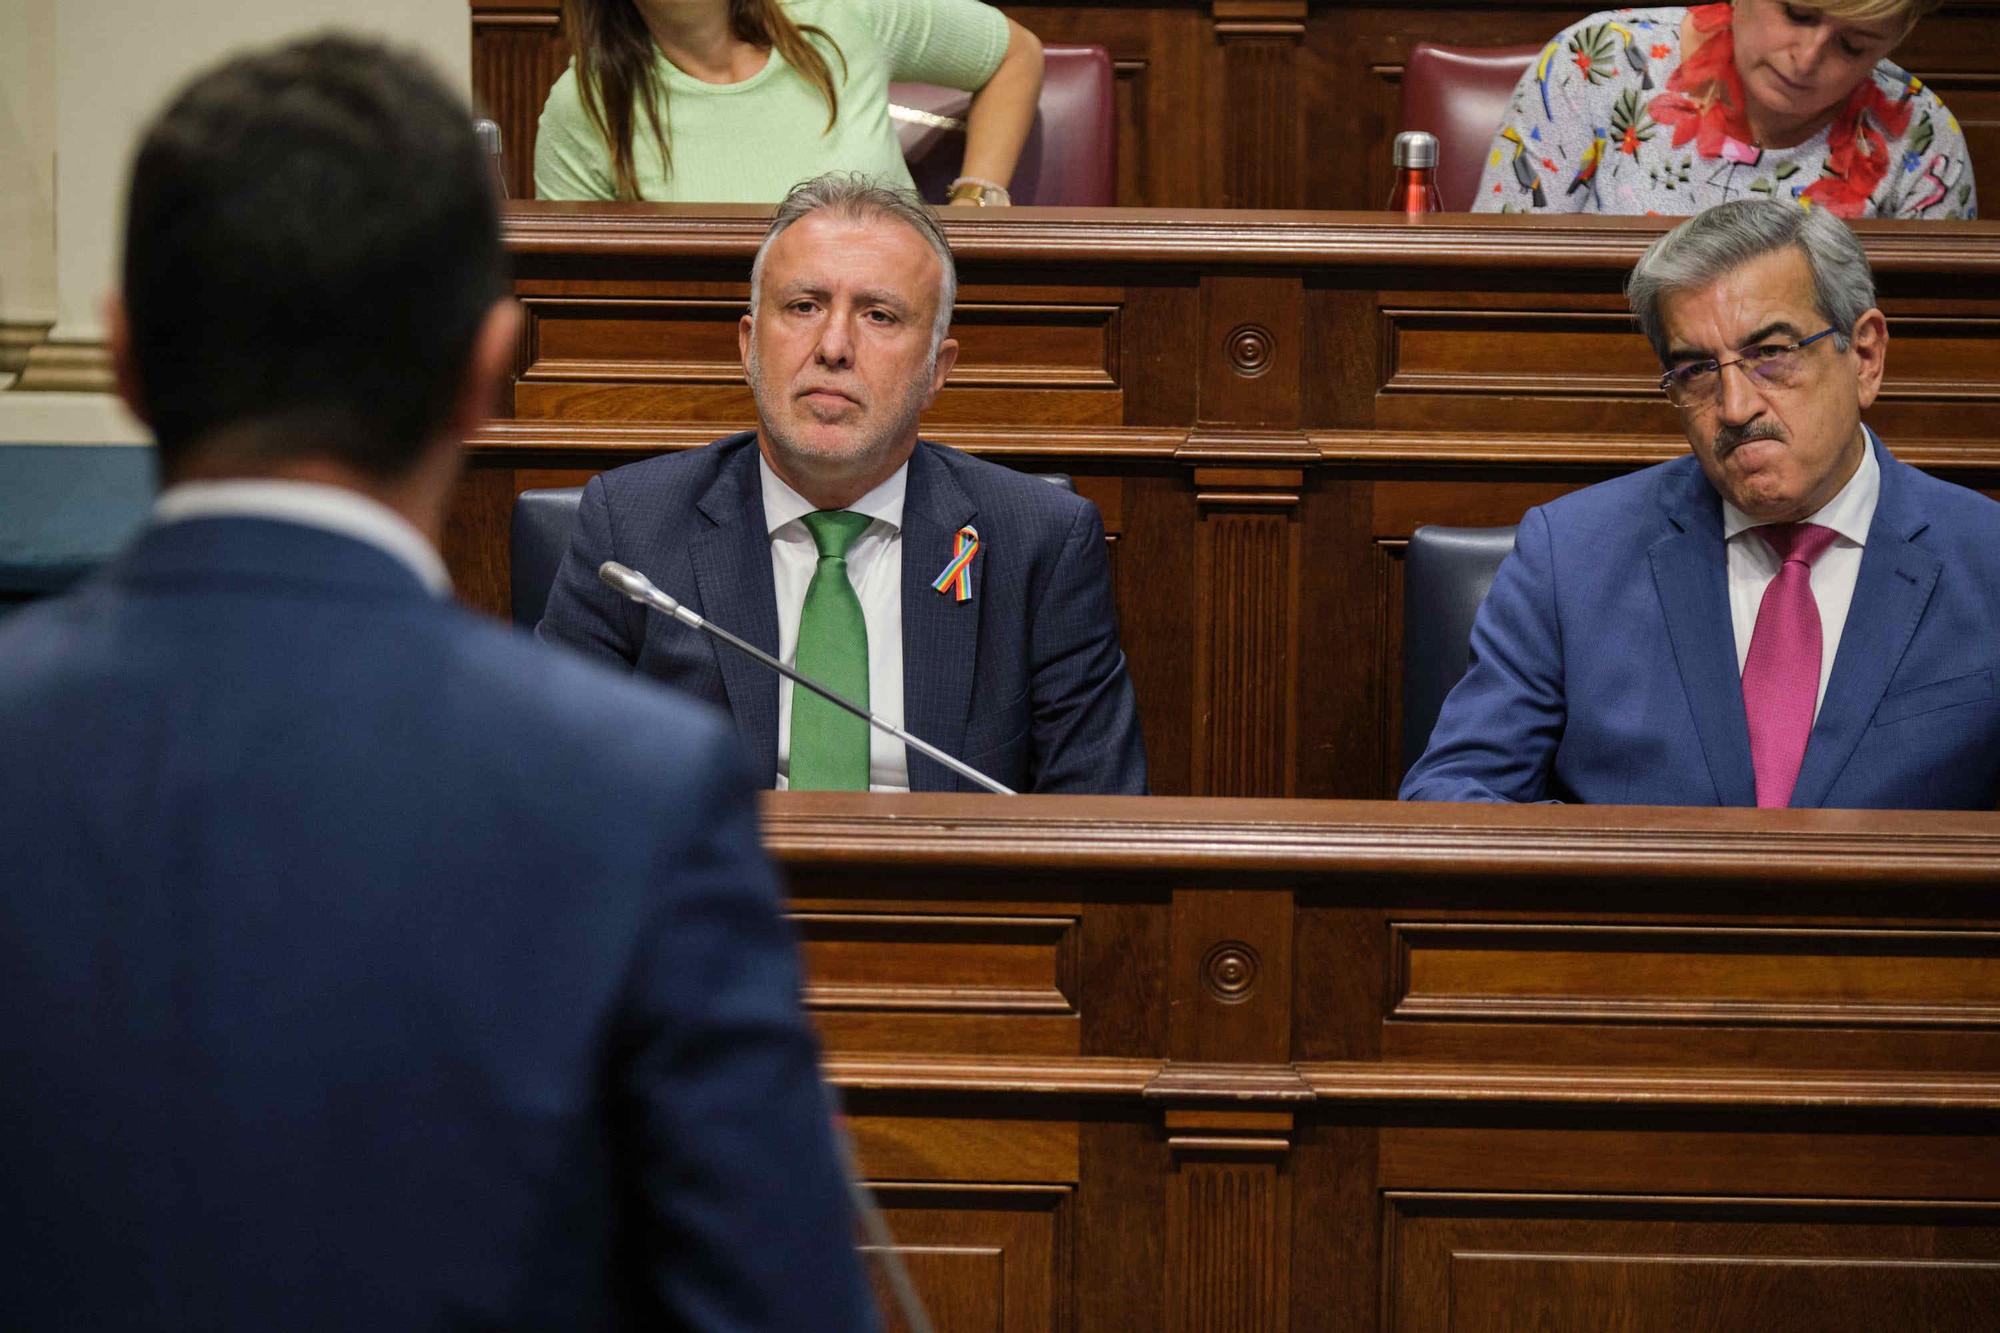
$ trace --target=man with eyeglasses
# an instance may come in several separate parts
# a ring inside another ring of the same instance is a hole
[[[1403,799],[1788,807],[1993,808],[2000,797],[2000,504],[1897,462],[1860,417],[1881,391],[1888,336],[1865,255],[1847,226],[1824,211],[1761,200],[1726,203],[1687,220],[1648,249],[1626,285],[1629,304],[1665,367],[1660,387],[1680,411],[1693,455],[1598,485],[1529,511],[1473,627],[1471,669],[1446,700],[1426,751],[1404,779]]]

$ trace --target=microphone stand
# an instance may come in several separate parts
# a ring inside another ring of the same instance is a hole
[[[960,776],[996,794],[1013,796],[1017,793],[983,773],[797,671],[761,649],[709,621],[666,594],[643,575],[615,561],[605,561],[599,568],[599,577],[604,583],[632,600],[670,616],[684,624],[707,633],[888,734]]]
[[[601,581],[636,602],[662,612],[687,625],[706,632],[895,737],[965,777],[1000,795],[1014,795],[1010,789],[807,677],[734,634],[715,625],[661,591],[644,576],[616,561],[606,561],[598,568]],[[933,1328],[883,1217],[859,1171],[845,1126],[834,1120],[835,1146],[853,1208],[865,1239],[865,1252],[875,1253],[882,1268],[909,1333],[932,1333]]]

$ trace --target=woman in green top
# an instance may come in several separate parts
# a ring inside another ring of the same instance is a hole
[[[1041,44],[1025,29],[979,0],[563,0],[563,22],[576,58],[550,91],[538,128],[535,180],[538,198],[775,202],[796,182],[833,170],[858,171],[891,185],[912,185],[888,114],[888,83],[897,79],[972,90],[962,177],[952,192],[952,203],[1001,202],[1033,119],[1042,76]]]

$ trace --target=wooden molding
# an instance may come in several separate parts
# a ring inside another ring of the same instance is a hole
[[[1291,1064],[1198,1063],[1178,1061],[1165,1064],[1143,1090],[1147,1100],[1181,1105],[1191,1103],[1244,1107],[1266,1104],[1292,1104],[1310,1101],[1316,1094]]]
[[[832,1051],[822,1061],[827,1080],[842,1088],[877,1091],[977,1094],[1143,1097],[1165,1065],[1159,1060],[1075,1056],[1001,1060],[975,1056],[905,1055]]]
[[[1224,1110],[1168,1110],[1164,1118],[1168,1147],[1178,1153],[1232,1154],[1243,1156],[1282,1155],[1292,1147],[1295,1115],[1288,1111]]]
[[[1133,1099],[1206,1114],[1281,1114],[1288,1120],[1307,1103],[1496,1106],[1570,1105],[1640,1113],[1648,1109],[1697,1107],[1914,1112],[2000,1112],[2000,1074],[1837,1071],[1771,1071],[1653,1068],[1631,1070],[1360,1061],[1224,1066],[1086,1056],[1028,1059],[832,1052],[822,1062],[828,1080],[845,1089],[991,1097],[1031,1095]],[[1276,1136],[1275,1122],[1234,1126],[1252,1135]],[[1191,1133],[1213,1123],[1196,1117],[1168,1122]]]
[[[1295,1066],[1298,1076],[1325,1102],[1566,1104],[1640,1111],[1648,1108],[1704,1106],[1742,1108],[1844,1109],[1919,1112],[2000,1110],[2000,1076],[1812,1071],[1782,1072],[1654,1069],[1623,1071],[1598,1068],[1536,1069],[1493,1066],[1423,1066],[1405,1063],[1307,1062]]]
[[[47,391],[52,392],[107,393],[114,389],[115,383],[108,346],[101,343],[42,341],[28,348],[13,390],[19,392]]]
[[[1752,882],[1765,889],[1816,889],[1836,870],[1846,884],[1903,892],[1918,884],[1961,885],[1989,874],[2000,857],[2000,833],[1990,813],[1702,809],[1595,806],[1522,807],[1357,801],[1282,801],[1244,798],[1020,796],[999,804],[979,795],[930,795],[890,820],[865,794],[787,792],[764,796],[765,844],[780,861],[797,868],[876,864],[889,857],[901,864],[1074,870],[1122,864],[1142,848],[1148,865],[1197,877],[1233,879],[1246,871],[1322,873],[1577,882],[1644,875],[1664,881]]]
[[[1481,469],[1504,463],[1591,471],[1651,466],[1686,454],[1687,442],[1679,437],[1614,436],[1580,439],[1542,435],[1466,434],[1413,431],[1218,431],[1203,427],[1025,425],[1011,427],[942,424],[924,429],[925,437],[983,456],[1074,460],[1171,459],[1195,465],[1241,466],[1319,464],[1336,467]],[[616,422],[551,418],[489,421],[467,440],[467,449],[477,458],[518,458],[524,467],[535,455],[600,456],[606,465],[704,445],[751,423]],[[2000,440],[1990,444],[1898,437],[1893,444],[1899,460],[1935,472],[2000,472]]]
[[[1623,274],[1674,220],[1614,217],[1519,218],[1502,215],[1438,214],[1386,228],[1379,213],[1270,210],[1102,209],[1019,207],[943,218],[944,229],[961,266],[1066,261],[1093,265],[1172,264],[1257,268],[1408,266],[1479,270],[1594,270]],[[674,260],[737,260],[747,265],[769,224],[771,209],[740,205],[660,205],[515,200],[506,206],[502,230],[508,249],[531,265],[538,256],[651,256]],[[2000,273],[2000,222],[1935,224],[1865,220],[1854,225],[1877,273],[1925,273],[1956,280]]]
[[[32,350],[43,343],[53,326],[52,322],[0,322],[0,374],[18,372],[25,366]]]

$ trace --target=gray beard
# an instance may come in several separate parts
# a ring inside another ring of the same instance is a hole
[[[935,353],[928,359],[921,379],[910,384],[895,415],[863,440],[857,450],[832,453],[807,446],[779,426],[767,394],[756,344],[753,336],[746,365],[748,379],[757,408],[759,429],[774,451],[796,472],[808,475],[830,467],[842,475],[867,475],[882,468],[905,438],[915,429],[922,410],[921,401],[936,363]]]

